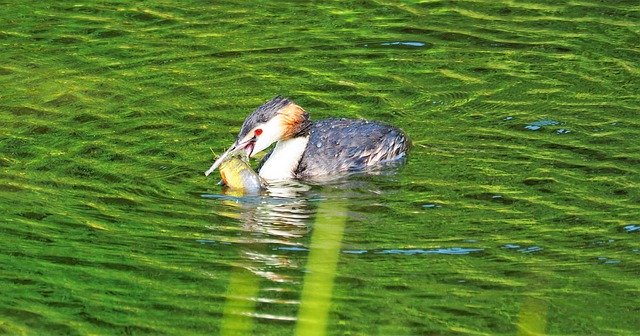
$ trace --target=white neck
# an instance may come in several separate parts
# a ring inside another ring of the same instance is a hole
[[[309,136],[305,137],[298,137],[286,140],[278,141],[273,151],[267,160],[260,169],[259,174],[262,178],[268,181],[281,180],[285,180],[294,178],[294,172],[297,167],[309,140]]]

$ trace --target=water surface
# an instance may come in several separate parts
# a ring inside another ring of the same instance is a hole
[[[639,8],[635,1],[514,2],[508,1],[312,3],[264,1],[251,6],[235,1],[214,4],[161,1],[131,2],[4,2],[0,14],[0,227],[0,334],[217,334],[306,335],[313,331],[336,335],[513,334],[635,334],[640,328],[640,131]],[[247,113],[279,93],[291,97],[316,119],[335,116],[381,120],[402,127],[415,143],[406,166],[388,174],[352,177],[327,184],[291,184],[273,188],[264,196],[246,197],[229,194],[203,175],[214,155],[229,147]]]

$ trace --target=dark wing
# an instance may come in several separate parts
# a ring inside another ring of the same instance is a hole
[[[342,172],[361,171],[368,167],[395,160],[402,157],[410,146],[409,140],[401,130],[389,125],[362,120],[340,119],[326,119],[313,124],[310,133],[310,140],[296,172],[297,176],[301,178]]]

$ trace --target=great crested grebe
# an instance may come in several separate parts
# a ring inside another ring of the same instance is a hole
[[[250,157],[264,150],[276,141],[275,147],[263,158],[258,174],[266,181],[294,179],[309,179],[349,172],[362,171],[368,168],[395,161],[404,157],[410,146],[410,141],[400,129],[385,124],[363,120],[333,118],[312,122],[307,112],[288,98],[277,96],[259,107],[246,118],[234,144],[221,156],[213,164],[205,173],[207,176],[228,158],[243,151]]]

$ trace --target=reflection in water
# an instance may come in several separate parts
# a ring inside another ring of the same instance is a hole
[[[546,335],[547,324],[548,302],[545,300],[543,295],[536,294],[548,290],[548,286],[544,277],[539,276],[535,276],[530,279],[527,287],[527,291],[523,293],[522,304],[521,302],[517,324],[517,336],[533,336]],[[520,251],[524,253],[530,253],[525,251]]]
[[[235,190],[225,190],[225,195],[205,195],[204,197],[221,199],[227,210],[219,214],[238,220],[242,226],[241,236],[237,242],[241,248],[237,266],[230,276],[223,316],[221,335],[234,335],[250,333],[254,328],[254,319],[294,321],[295,316],[270,312],[266,314],[257,312],[257,302],[291,305],[298,305],[298,300],[288,300],[261,298],[261,283],[266,279],[271,290],[278,284],[296,284],[296,278],[288,275],[292,269],[298,272],[300,265],[283,254],[275,254],[269,246],[275,244],[279,246],[302,247],[302,242],[309,230],[309,223],[313,213],[305,194],[311,187],[300,183],[288,182],[269,186],[263,195],[255,196],[246,196]],[[277,292],[283,289],[275,288]]]
[[[288,182],[269,186],[264,196],[243,196],[233,191],[227,190],[224,196],[210,195],[204,197],[219,198],[232,210],[222,214],[238,220],[242,223],[243,233],[240,243],[242,247],[240,260],[244,260],[230,276],[224,311],[221,334],[226,335],[249,333],[254,327],[254,318],[281,320],[298,321],[296,329],[298,335],[321,335],[325,332],[329,310],[334,279],[338,262],[342,237],[346,220],[346,203],[342,200],[329,199],[321,202],[316,212],[309,204],[309,186],[295,182]],[[286,275],[288,269],[295,269],[297,275],[302,272],[302,267],[282,254],[274,254],[270,244],[284,245],[294,249],[307,250],[301,242],[309,232],[310,220],[315,212],[317,213],[312,233],[306,272],[302,286],[301,301],[293,300],[288,301],[259,298],[261,282],[266,279],[270,288],[277,284],[295,284],[295,279]],[[298,317],[273,314],[261,314],[256,312],[256,302],[287,304],[299,304]]]
[[[303,286],[296,335],[325,335],[333,286],[340,252],[341,243],[346,222],[346,202],[331,200],[327,200],[321,204],[318,210],[311,240],[310,249]]]
[[[407,256],[446,255],[463,255],[481,253],[485,248],[406,248],[359,250],[341,249],[349,201],[359,196],[357,190],[366,190],[369,194],[375,186],[364,181],[352,181],[325,186],[324,191],[332,190],[319,196],[312,192],[310,186],[296,182],[291,182],[270,186],[262,196],[247,196],[228,190],[222,195],[207,195],[203,197],[220,199],[226,210],[218,213],[239,221],[241,225],[241,236],[234,241],[240,248],[240,254],[229,280],[221,328],[221,335],[248,334],[255,330],[259,320],[295,322],[295,335],[325,335],[329,319],[329,312],[340,253]],[[525,293],[520,309],[516,327],[518,335],[544,335],[547,327],[547,302]],[[299,252],[308,253],[307,265],[303,265],[288,252]],[[295,297],[289,299],[269,298],[275,292],[287,292]],[[300,274],[305,274],[301,282]],[[290,291],[292,285],[295,289]]]
[[[253,317],[247,313],[255,311],[256,299],[259,288],[259,278],[249,271],[242,269],[236,269],[231,275],[226,296],[226,300],[223,312],[223,318],[221,328],[221,335],[228,335],[249,334],[253,329]]]
[[[522,336],[545,335],[547,319],[547,304],[544,300],[526,295],[521,305],[518,321],[518,331],[517,335]]]
[[[304,193],[310,190],[309,186],[295,182],[288,182],[268,186],[265,196],[253,196],[243,197],[234,190],[225,190],[226,195],[235,197],[225,203],[234,207],[235,212],[230,216],[241,221],[244,231],[255,233],[260,233],[262,237],[269,237],[270,242],[275,242],[287,245],[295,243],[289,238],[299,238],[305,236],[308,230],[307,225],[312,213]]]

